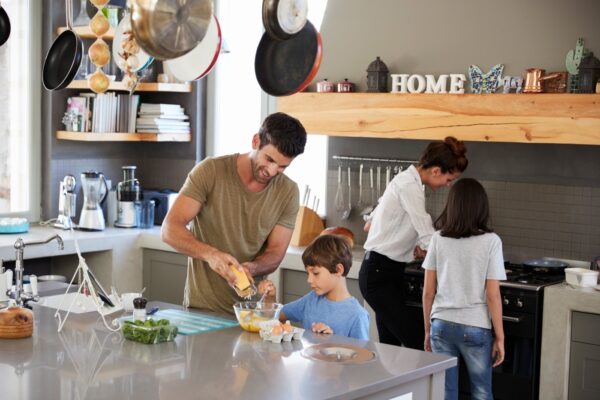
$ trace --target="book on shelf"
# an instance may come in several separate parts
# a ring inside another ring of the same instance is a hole
[[[136,132],[161,133],[190,133],[190,122],[187,121],[189,117],[185,114],[183,107],[176,104],[159,104],[141,103],[136,122]]]

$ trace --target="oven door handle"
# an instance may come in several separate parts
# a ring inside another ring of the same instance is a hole
[[[504,316],[503,314],[503,321],[518,323],[522,321],[522,317],[516,317]]]

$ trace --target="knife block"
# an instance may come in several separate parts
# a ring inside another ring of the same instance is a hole
[[[311,209],[304,206],[301,206],[298,212],[292,237],[290,243],[295,246],[305,246],[311,243],[321,232],[324,228],[323,222],[319,215]]]

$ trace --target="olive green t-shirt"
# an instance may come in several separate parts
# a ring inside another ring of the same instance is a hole
[[[279,173],[261,192],[251,192],[242,183],[236,168],[237,154],[213,158],[207,158],[200,163],[189,173],[180,193],[200,202],[202,206],[200,213],[194,218],[191,231],[197,239],[224,252],[229,253],[241,263],[253,260],[265,247],[268,236],[277,224],[293,230],[299,206],[299,197],[297,185],[285,175]],[[188,261],[186,287],[183,303],[192,307],[233,314],[233,304],[241,300],[224,279],[210,268],[208,264],[190,257]]]

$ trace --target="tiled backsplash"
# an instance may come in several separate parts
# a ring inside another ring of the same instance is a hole
[[[489,196],[491,211],[491,226],[502,239],[505,259],[514,262],[520,262],[529,258],[552,257],[587,261],[600,254],[600,188],[594,187],[505,182],[501,181],[481,181]],[[350,228],[355,234],[357,243],[363,244],[367,236],[362,230],[364,223],[359,213],[354,207],[349,220],[342,220],[334,208],[334,199],[337,187],[337,170],[328,170],[327,226],[341,225]],[[426,208],[435,220],[442,210],[449,190],[444,188],[434,191],[426,190]],[[358,186],[353,191],[353,204],[358,201]]]

